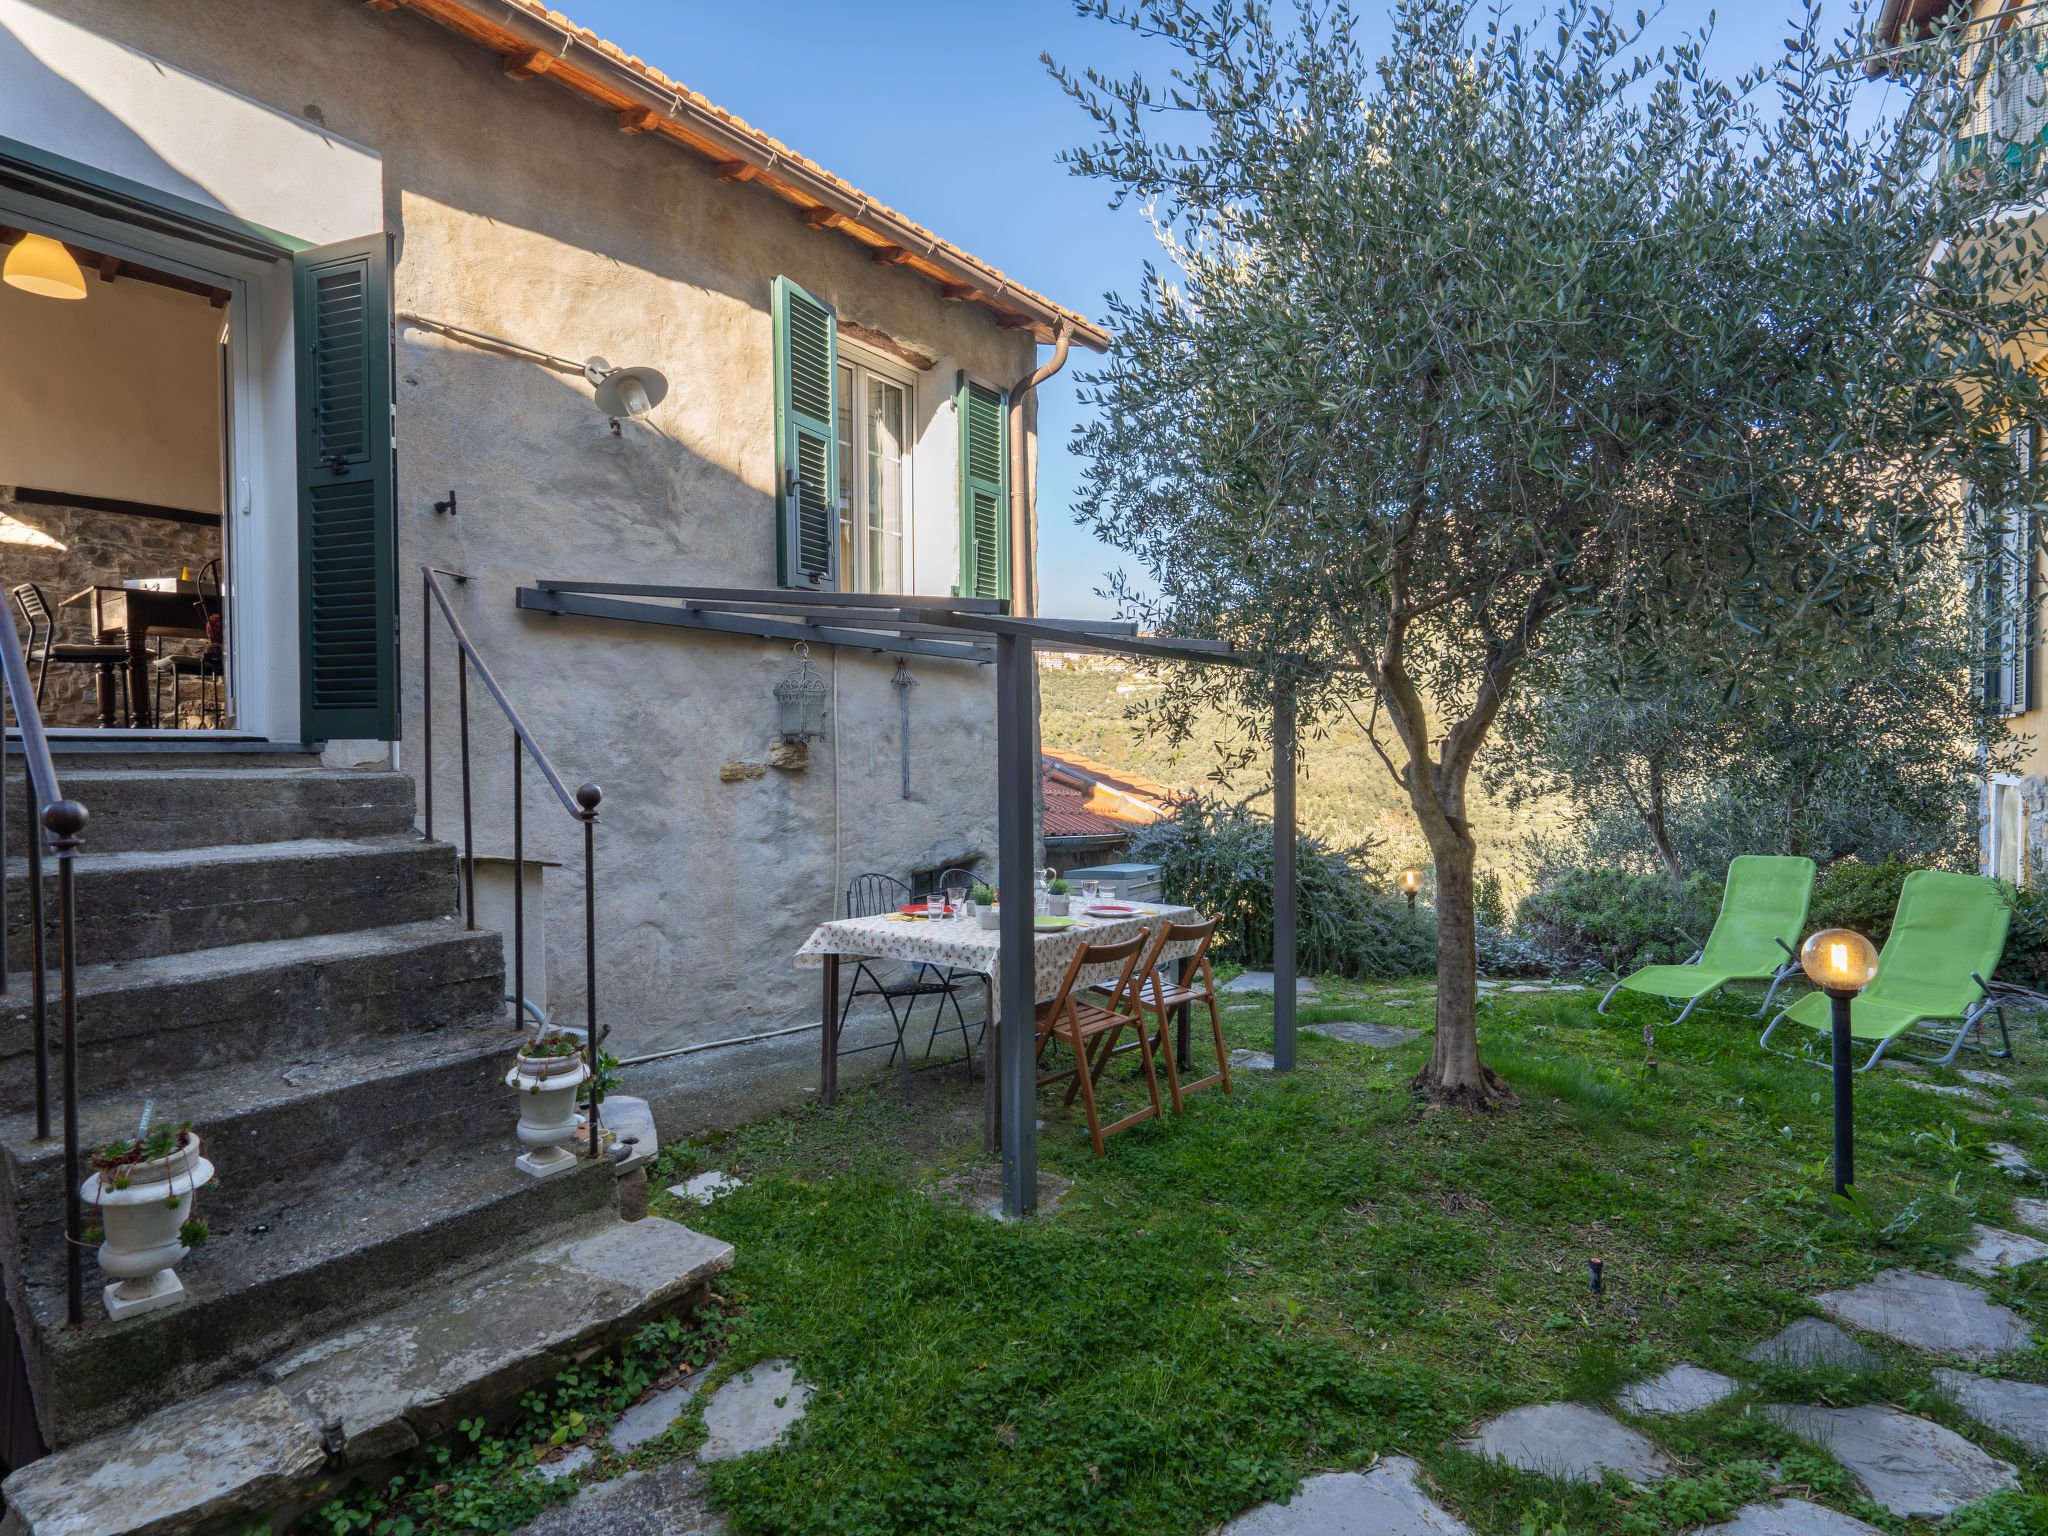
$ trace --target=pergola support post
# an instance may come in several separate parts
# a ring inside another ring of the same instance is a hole
[[[1033,716],[1033,642],[1012,632],[996,634],[997,789],[999,804],[1000,990],[999,997],[1000,1103],[1005,1215],[1015,1218],[1034,1213],[1037,1205],[1036,1067],[1034,916],[1035,882],[1034,826],[1035,738]]]
[[[1296,699],[1292,687],[1283,681],[1275,696],[1273,742],[1274,1058],[1275,1071],[1293,1070],[1296,1060],[1296,957],[1297,889],[1295,871],[1296,785],[1295,761]]]

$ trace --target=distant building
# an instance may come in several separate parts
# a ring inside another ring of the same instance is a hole
[[[1049,867],[1064,870],[1108,862],[1122,852],[1138,829],[1166,816],[1186,793],[1125,771],[1062,751],[1041,751],[1044,804],[1044,841]]]

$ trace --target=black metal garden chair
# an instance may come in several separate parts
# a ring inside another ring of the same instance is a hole
[[[911,1069],[906,1034],[920,998],[933,998],[934,1013],[925,1058],[929,1062],[948,1000],[956,1016],[955,1027],[962,1036],[968,1079],[972,1081],[972,1038],[958,998],[960,983],[955,977],[969,975],[923,962],[896,962],[864,958],[854,964],[852,984],[844,1000],[839,1021],[840,1038],[855,1000],[865,995],[881,999],[892,1020],[895,1040],[841,1051],[842,1056],[889,1046],[893,1063],[900,1058],[903,1088],[907,1102]],[[913,899],[908,885],[890,875],[870,872],[854,878],[845,892],[845,916],[850,919],[893,913]]]

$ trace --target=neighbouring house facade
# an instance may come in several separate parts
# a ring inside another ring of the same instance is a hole
[[[5,582],[84,591],[136,572],[218,565],[226,660],[216,706],[159,705],[155,737],[191,726],[278,742],[324,741],[331,762],[391,764],[435,782],[438,837],[459,838],[455,657],[440,619],[423,629],[422,565],[442,570],[459,619],[565,781],[603,785],[596,902],[600,1004],[618,1055],[659,1051],[815,1019],[817,979],[789,959],[855,875],[877,870],[910,882],[948,866],[995,866],[990,667],[915,655],[905,744],[897,654],[828,645],[809,658],[829,688],[829,725],[807,754],[776,754],[775,686],[798,662],[786,642],[518,611],[513,593],[545,578],[704,587],[1004,597],[1029,612],[1036,441],[1031,403],[1011,396],[1059,336],[1100,351],[1105,335],[557,14],[527,0],[0,0],[0,240],[55,240],[79,261],[89,292],[70,305],[0,287],[0,554]],[[526,856],[548,861],[549,1008],[575,1015],[583,998],[581,830],[527,772]],[[511,740],[497,710],[472,686],[474,846],[479,857],[511,854]],[[601,409],[578,365],[590,357],[656,372],[645,411]],[[80,671],[52,678],[47,718],[81,728],[124,704]],[[423,646],[433,645],[433,761],[423,747]]]
[[[2048,880],[2048,703],[2041,681],[2043,633],[2039,615],[2044,576],[2037,530],[2016,518],[2005,531],[2002,558],[1989,563],[2001,588],[1993,603],[1998,615],[1987,648],[1994,660],[1982,676],[1987,698],[2022,744],[2021,760],[2012,773],[1985,774],[1980,789],[1980,865],[1984,873],[2022,885]],[[2039,14],[2013,0],[1885,0],[1874,27],[1879,49],[1865,67],[1874,78],[1892,73],[1892,51],[1933,35],[1942,26],[1955,26],[1963,47],[1984,50],[1975,101],[1946,157],[1945,171],[1966,175],[1975,161],[2037,152],[2048,140],[2048,53],[2042,53]],[[2042,425],[2032,422],[2016,429],[2016,447],[2026,461],[2043,451]],[[2018,28],[2028,36],[2024,46],[2009,47]]]
[[[1064,871],[1117,862],[1141,828],[1168,816],[1183,793],[1130,772],[1065,751],[1041,748],[1043,837],[1048,867]]]

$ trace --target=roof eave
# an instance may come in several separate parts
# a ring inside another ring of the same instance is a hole
[[[815,228],[836,230],[866,247],[877,264],[906,266],[940,284],[942,297],[977,304],[1006,329],[1029,330],[1040,343],[1051,343],[1059,326],[1067,326],[1072,343],[1099,352],[1107,351],[1109,335],[1077,313],[1060,307],[817,169],[769,137],[731,120],[688,90],[658,82],[642,63],[609,53],[584,36],[507,0],[366,0],[373,10],[389,11],[401,5],[500,55],[516,79],[541,75],[619,115],[621,131],[666,137],[715,163],[726,181],[754,181],[799,207]]]

